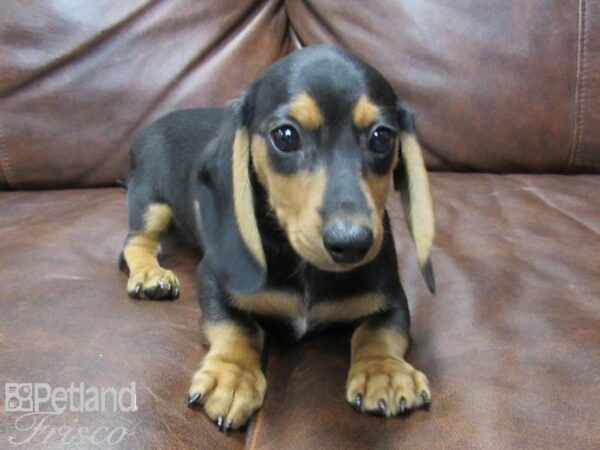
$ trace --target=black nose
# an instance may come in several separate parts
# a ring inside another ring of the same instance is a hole
[[[323,242],[326,249],[334,261],[338,263],[356,263],[363,259],[373,243],[373,234],[371,229],[365,226],[347,223],[340,220],[335,220],[325,226],[323,232]]]

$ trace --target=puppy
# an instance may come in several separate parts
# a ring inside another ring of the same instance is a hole
[[[327,46],[315,46],[299,50],[275,63],[226,109],[186,109],[165,116],[140,133],[133,143],[128,187],[129,231],[122,255],[123,267],[129,271],[128,292],[133,298],[172,299],[179,296],[179,279],[159,264],[160,238],[171,226],[202,248],[204,255],[198,271],[199,300],[203,316],[203,330],[210,348],[193,377],[189,393],[189,405],[200,405],[221,430],[241,428],[263,403],[266,381],[260,363],[265,330],[295,340],[331,324],[344,323],[356,326],[351,341],[351,364],[346,386],[346,399],[356,410],[390,416],[429,404],[431,395],[427,378],[403,359],[409,343],[409,315],[407,300],[399,281],[394,243],[385,204],[393,179],[402,192],[406,216],[422,271],[430,290],[435,290],[429,255],[434,235],[434,222],[429,184],[411,113],[398,101],[389,83],[373,68],[345,51]]]

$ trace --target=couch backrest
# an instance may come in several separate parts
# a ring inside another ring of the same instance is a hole
[[[427,164],[435,170],[514,172],[600,173],[600,0],[491,0],[484,2],[470,0],[318,1],[253,1],[219,0],[198,2],[193,0],[147,1],[61,2],[6,0],[0,18],[0,187],[29,188],[109,185],[126,177],[129,144],[135,131],[170,110],[196,106],[221,106],[238,95],[261,71],[279,57],[300,46],[326,42],[345,47],[379,68],[416,113],[418,132],[427,152]]]

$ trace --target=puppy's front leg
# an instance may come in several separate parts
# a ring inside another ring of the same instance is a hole
[[[261,368],[261,354],[263,346],[264,333],[257,323],[246,314],[232,308],[228,302],[226,293],[218,288],[211,277],[203,274],[201,269],[199,294],[203,317],[203,330],[209,349],[198,370],[194,373],[189,391],[189,406],[202,405],[206,413],[218,426],[221,431],[238,428],[244,425],[256,410],[262,405],[266,388],[266,380]]]
[[[403,314],[400,310],[394,310],[366,320],[356,329],[352,337],[351,348],[351,364],[346,389],[346,399],[357,410],[389,416],[426,405],[430,402],[431,394],[426,376],[405,361],[404,356],[408,348],[408,336],[398,324],[404,321],[397,316]]]
[[[260,358],[263,340],[261,331],[252,332],[233,321],[226,320],[217,322],[204,323],[204,329],[210,348],[199,368],[193,376],[189,394],[189,405],[201,404],[209,417],[216,422],[220,430],[235,429],[245,424],[255,411],[262,405],[266,387],[266,381],[260,366]]]

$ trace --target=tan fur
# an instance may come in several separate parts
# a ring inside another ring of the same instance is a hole
[[[172,210],[165,204],[150,204],[144,215],[144,225],[142,231],[129,239],[124,248],[123,255],[129,269],[129,277],[127,285],[128,292],[133,293],[140,286],[140,292],[153,288],[160,284],[165,286],[170,284],[178,288],[179,284],[178,278],[172,272],[161,267],[157,259],[160,249],[160,236],[168,227],[172,218]]]
[[[232,170],[233,180],[233,193],[234,207],[237,224],[243,240],[250,251],[258,263],[266,267],[265,257],[258,229],[254,208],[254,202],[252,186],[249,177],[249,159],[250,145],[248,134],[246,129],[240,129],[236,131],[233,147],[233,166]]]
[[[230,356],[241,364],[246,365],[253,365],[258,364],[264,337],[261,332],[252,335],[235,323],[228,321],[212,323],[208,322],[204,324],[203,331],[206,342],[209,346],[212,353],[223,353]]]
[[[360,185],[368,204],[372,211],[370,225],[373,232],[374,243],[365,258],[365,261],[370,261],[378,254],[383,240],[383,217],[389,192],[391,187],[392,173],[398,161],[398,142],[396,142],[396,152],[395,150],[390,172],[384,175],[377,175],[373,173],[368,173],[365,177],[360,179]]]
[[[150,204],[144,216],[144,231],[148,234],[152,234],[157,237],[161,233],[167,229],[172,219],[172,212],[169,206],[157,203],[157,204]]]
[[[370,126],[377,121],[380,115],[379,108],[371,101],[367,95],[362,95],[356,103],[352,111],[352,118],[355,126],[362,129]]]
[[[407,409],[418,407],[424,403],[423,394],[431,398],[428,380],[424,374],[413,367],[404,360],[404,355],[408,347],[408,341],[400,332],[389,328],[372,328],[366,323],[357,328],[353,335],[351,345],[351,364],[346,387],[346,397],[349,402],[353,403],[358,395],[362,396],[362,410],[371,411],[377,411],[380,400],[384,400],[386,406],[385,415],[390,416],[399,413],[402,398]]]
[[[254,135],[252,141],[252,152],[253,164],[260,182],[268,193],[269,201],[281,225],[285,230],[292,246],[304,259],[325,270],[340,270],[340,267],[333,262],[324,247],[322,240],[322,230],[323,224],[319,212],[322,207],[326,182],[324,169],[319,169],[313,172],[301,172],[291,175],[282,175],[273,170],[269,161],[266,144],[262,136]]]
[[[243,296],[236,294],[233,295],[233,299],[239,308],[245,311],[263,315],[282,317],[296,317],[302,314],[303,305],[300,296],[296,294],[282,291],[268,290],[264,290],[256,294],[248,296]]]
[[[391,179],[390,175],[379,176],[373,174],[369,174],[364,178],[360,178],[360,185],[369,206],[372,212],[370,224],[373,234],[373,244],[369,251],[365,257],[365,262],[371,261],[379,253],[383,240],[383,216]]]
[[[387,300],[382,294],[372,293],[346,298],[340,301],[328,301],[320,302],[311,307],[309,311],[309,320],[318,322],[337,321],[352,321],[380,311],[385,308],[387,304]]]
[[[321,110],[314,98],[305,92],[301,92],[294,97],[290,103],[289,110],[289,114],[296,119],[301,126],[309,130],[314,130],[320,127],[324,121]]]
[[[222,416],[225,425],[233,429],[238,428],[246,423],[252,414],[262,405],[266,388],[266,380],[260,366],[260,359],[263,343],[262,332],[252,336],[233,322],[225,321],[216,323],[205,323],[204,332],[210,348],[199,368],[193,376],[189,392],[190,397],[201,394],[201,402],[206,413],[213,421]]]
[[[419,264],[423,267],[426,263],[429,257],[433,243],[435,231],[435,226],[433,210],[433,203],[427,173],[424,162],[421,148],[414,134],[403,133],[401,136],[402,144],[402,155],[408,176],[409,202],[409,213],[407,219],[415,245]]]

